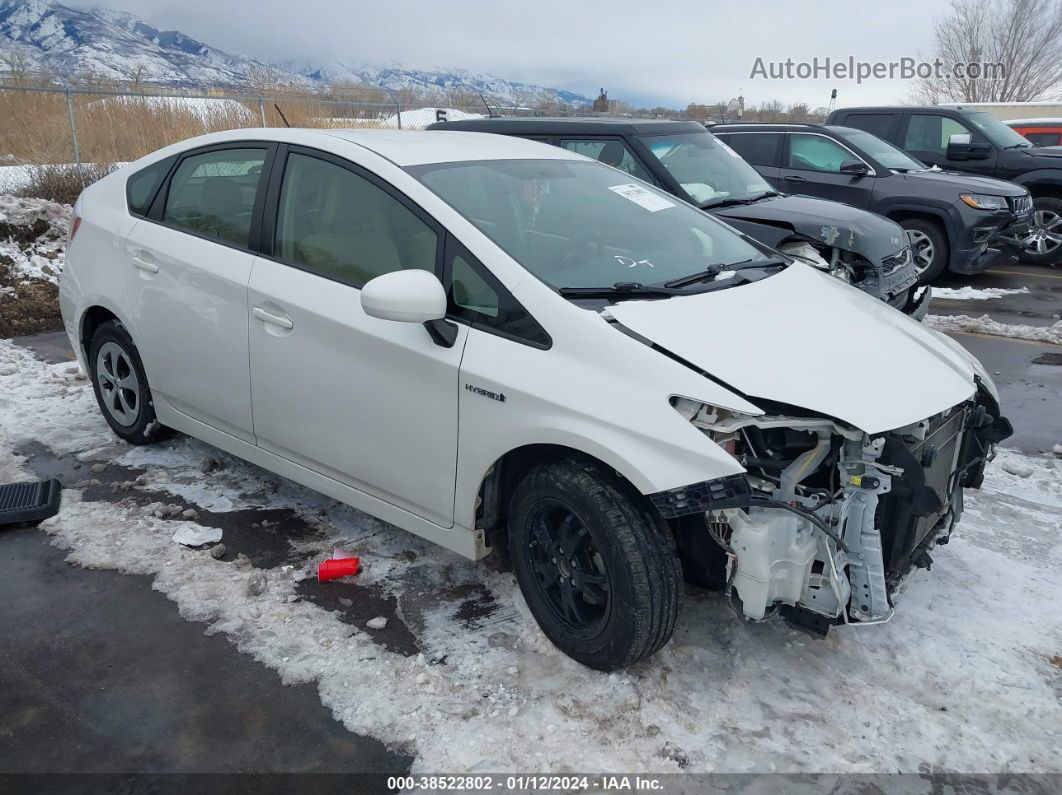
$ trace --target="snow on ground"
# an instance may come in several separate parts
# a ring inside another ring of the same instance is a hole
[[[324,532],[298,543],[312,561],[325,558],[334,542],[362,556],[358,585],[379,588],[397,600],[397,616],[414,634],[422,654],[406,656],[379,645],[369,627],[342,622],[337,614],[299,596],[297,567],[265,569],[265,593],[247,589],[251,569],[176,545],[171,536],[189,522],[163,519],[117,492],[113,501],[89,501],[77,487],[65,490],[60,515],[41,526],[76,564],[153,575],[153,586],[174,601],[185,619],[206,623],[205,633],[224,633],[238,649],[277,670],[286,683],[316,682],[320,699],[346,727],[416,753],[414,771],[676,771],[676,762],[663,756],[665,742],[686,752],[690,772],[892,772],[928,768],[968,772],[1061,772],[1062,768],[1062,617],[1058,609],[1062,595],[1062,460],[1003,451],[989,469],[983,491],[968,492],[967,513],[952,543],[934,553],[935,565],[912,581],[893,621],[883,626],[842,629],[819,641],[778,623],[748,624],[735,618],[717,594],[690,590],[673,640],[662,652],[624,672],[608,675],[583,668],[555,650],[532,622],[510,575],[496,573],[185,437],[144,449],[117,443],[99,416],[88,383],[78,379],[76,365],[46,365],[8,341],[0,341],[0,481],[30,473],[12,452],[32,440],[82,461],[134,466],[146,472],[137,488],[172,493],[213,512],[288,507]],[[485,585],[497,609],[481,621],[462,615],[460,594]],[[222,458],[225,468],[205,478],[198,465],[206,455]]]
[[[1062,321],[1055,322],[1052,326],[1036,326],[1020,324],[1009,324],[998,322],[986,314],[979,317],[964,315],[927,315],[923,322],[928,326],[938,331],[974,333],[1015,338],[1062,345]]]
[[[30,280],[42,280],[57,284],[64,262],[65,239],[71,219],[71,210],[69,206],[41,199],[21,198],[0,194],[0,281],[15,282]]]
[[[963,300],[988,300],[1016,294],[1024,294],[1029,292],[1028,287],[1014,288],[976,288],[969,285],[965,285],[959,288],[952,288],[932,287],[932,299]]]

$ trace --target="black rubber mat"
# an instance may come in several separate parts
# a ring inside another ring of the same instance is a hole
[[[59,509],[62,486],[57,479],[0,485],[0,526],[18,524],[39,522],[56,514]]]

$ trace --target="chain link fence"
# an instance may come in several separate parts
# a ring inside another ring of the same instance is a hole
[[[526,107],[508,107],[481,102],[433,105],[406,100],[375,89],[357,91],[358,99],[347,100],[306,95],[123,91],[95,87],[41,86],[0,84],[0,194],[30,191],[38,183],[64,179],[84,185],[98,178],[113,168],[175,142],[206,133],[239,128],[273,127],[421,129],[437,121],[499,115],[546,115],[541,111]],[[548,115],[601,115],[561,108],[548,110]]]

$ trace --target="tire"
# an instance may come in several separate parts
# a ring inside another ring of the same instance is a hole
[[[104,418],[115,434],[130,444],[145,445],[154,443],[170,437],[174,432],[157,421],[148,383],[139,354],[127,330],[119,320],[103,322],[95,332],[90,343],[88,362],[95,396]]]
[[[907,233],[919,279],[919,284],[929,284],[946,269],[948,260],[948,243],[945,236],[937,224],[921,219],[912,218],[899,221],[900,225]]]
[[[670,530],[626,484],[599,465],[573,457],[535,465],[522,479],[512,494],[508,515],[509,550],[516,577],[530,611],[545,634],[564,653],[590,668],[607,671],[627,666],[656,652],[669,641],[676,623],[682,595],[682,570]]]
[[[1027,246],[1020,251],[1019,258],[1021,262],[1034,265],[1051,265],[1062,262],[1062,199],[1049,196],[1042,196],[1033,198],[1034,209],[1033,231],[1026,239]]]

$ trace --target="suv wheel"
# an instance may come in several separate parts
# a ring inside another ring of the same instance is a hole
[[[95,396],[104,418],[117,436],[132,444],[142,445],[154,443],[172,435],[172,431],[157,421],[147,380],[137,349],[123,324],[118,321],[109,321],[100,325],[93,336],[89,348],[89,364]]]
[[[1062,261],[1062,199],[1053,197],[1035,197],[1034,202],[1034,212],[1031,232],[1023,241],[1023,250],[1019,256],[1022,262],[1039,265],[1047,265]]]
[[[937,225],[931,222],[919,219],[904,219],[899,222],[901,227],[906,231],[911,249],[914,263],[920,284],[928,284],[945,270],[948,254],[947,241]]]
[[[598,466],[572,457],[533,466],[514,491],[508,514],[509,549],[516,577],[532,615],[548,638],[566,654],[588,667],[607,671],[626,666],[659,650],[670,638],[678,616],[683,578],[674,540],[668,528],[617,477]]]

